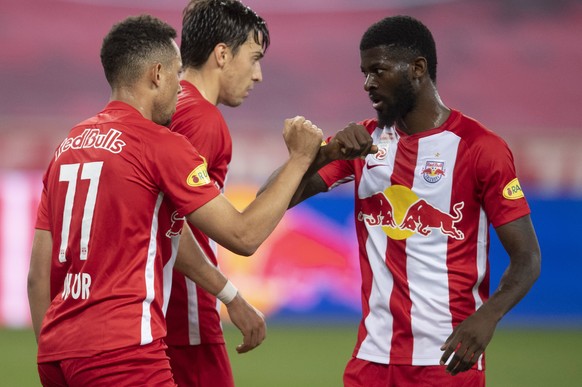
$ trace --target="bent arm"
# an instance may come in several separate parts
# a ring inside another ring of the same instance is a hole
[[[224,196],[220,195],[193,212],[187,215],[188,221],[218,243],[230,250],[241,255],[252,255],[260,245],[274,229],[284,214],[303,176],[315,158],[322,139],[322,131],[303,117],[298,116],[292,119],[285,120],[283,135],[289,151],[289,158],[272,182],[269,188],[265,190],[262,196],[255,199],[244,211],[238,212]]]
[[[319,193],[327,191],[328,187],[317,172],[321,168],[330,162],[317,162],[317,159],[323,159],[318,154],[317,158],[304,175],[297,189],[291,199],[288,208],[291,208],[309,198]],[[257,193],[257,197],[261,195],[272,183],[273,180],[280,174],[281,167],[273,172],[266,182],[262,185]]]
[[[447,366],[446,370],[453,375],[470,369],[480,357],[491,340],[497,325],[501,318],[525,296],[539,276],[541,265],[541,255],[536,235],[529,215],[528,215],[495,229],[510,259],[510,264],[504,273],[496,290],[490,298],[474,313],[454,328],[452,333],[441,348],[444,352],[440,363],[444,365],[453,353],[451,361]]]
[[[214,266],[206,256],[195,239],[189,226],[185,223],[180,239],[179,247],[174,268],[196,283],[204,289],[215,296],[223,289],[227,282],[227,278]]]
[[[230,319],[243,335],[243,343],[239,344],[236,349],[238,353],[245,353],[260,345],[266,336],[266,324],[263,314],[247,302],[232,284],[226,287],[228,280],[219,269],[210,262],[196,241],[189,226],[186,224],[182,231],[177,257],[174,267],[207,291],[221,299],[226,306]]]
[[[289,205],[291,199],[311,161],[290,159],[282,168],[269,187],[244,210],[240,212],[222,195],[218,196],[187,216],[188,221],[198,228],[215,241],[233,252],[243,255],[252,255],[260,245],[274,229],[283,216]]]
[[[496,290],[486,303],[481,308],[498,321],[525,296],[540,275],[541,267],[541,253],[535,232],[529,214],[514,221],[497,228],[496,232],[510,259],[510,264],[504,273]]]
[[[373,144],[371,135],[367,131],[365,127],[352,122],[334,136],[329,143],[320,147],[315,158],[303,177],[289,204],[289,209],[312,196],[318,193],[327,191],[329,189],[317,172],[326,165],[335,160],[351,160],[357,158],[363,158],[367,155],[377,153],[378,147]],[[256,196],[260,195],[270,186],[281,170],[276,170],[259,190]]]
[[[52,249],[52,236],[50,231],[44,230],[36,229],[34,234],[27,285],[28,297],[33,327],[37,342],[38,342],[41,327],[43,319],[50,304],[50,269]]]

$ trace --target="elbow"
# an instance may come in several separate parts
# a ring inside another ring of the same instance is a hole
[[[35,274],[31,271],[29,271],[27,279],[27,289],[28,293],[29,293],[35,289],[35,288],[38,284],[38,277],[34,275]]]
[[[234,236],[228,244],[224,246],[229,250],[236,254],[247,257],[254,254],[261,244],[262,240],[259,240],[248,233],[243,233],[242,235],[238,235]]]
[[[243,256],[248,257],[254,254],[258,248],[259,246],[258,244],[246,243],[241,243],[236,246],[232,246],[234,247],[228,249],[230,250],[236,254]]]
[[[541,253],[538,251],[533,255],[532,260],[532,277],[534,283],[537,279],[538,279],[541,274]]]

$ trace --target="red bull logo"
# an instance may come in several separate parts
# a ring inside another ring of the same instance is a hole
[[[361,199],[361,209],[358,215],[358,220],[364,222],[368,226],[381,226],[383,230],[391,239],[400,240],[417,233],[423,236],[429,236],[435,229],[443,234],[458,240],[464,239],[464,233],[455,226],[462,220],[462,210],[465,202],[454,203],[452,210],[455,215],[442,211],[423,199],[419,199],[411,190],[403,186],[396,185],[390,187],[383,192],[377,193],[367,198]]]
[[[425,181],[431,183],[435,183],[439,181],[443,177],[445,173],[444,168],[444,162],[438,161],[427,161],[424,168],[421,173]]]
[[[382,192],[375,194],[369,198],[362,200],[362,209],[358,214],[358,220],[363,221],[370,226],[386,226],[396,228],[397,226],[394,217],[394,212],[390,202]],[[367,215],[375,212],[375,215]]]
[[[186,217],[179,217],[177,211],[174,211],[171,216],[171,223],[172,221],[170,228],[166,233],[166,237],[170,238],[175,237],[180,235],[184,224],[185,218]]]
[[[464,234],[454,226],[458,222],[462,219],[462,214],[460,210],[464,207],[464,202],[457,203],[453,206],[454,216],[444,212],[426,202],[422,199],[413,204],[406,213],[402,222],[399,227],[402,229],[408,229],[427,237],[433,231],[430,229],[438,229],[444,234],[453,238],[460,240],[464,238]]]

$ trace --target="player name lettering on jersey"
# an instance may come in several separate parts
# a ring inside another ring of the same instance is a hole
[[[91,278],[90,274],[86,273],[68,273],[65,277],[62,295],[63,300],[66,300],[69,296],[75,299],[81,299],[85,300],[89,298],[90,294]]]
[[[122,132],[112,128],[106,133],[102,134],[99,129],[91,129],[89,128],[84,130],[82,134],[73,138],[68,137],[59,146],[55,153],[55,160],[59,158],[62,153],[71,149],[76,150],[74,149],[94,148],[107,150],[113,153],[120,153],[126,144],[123,140],[120,139]]]

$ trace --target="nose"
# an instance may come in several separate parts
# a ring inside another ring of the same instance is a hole
[[[252,78],[254,82],[262,82],[262,72],[260,62],[256,62],[256,64],[253,73]]]
[[[376,87],[376,85],[374,81],[373,76],[372,74],[367,74],[364,83],[364,87],[365,91],[369,91],[371,89]]]

